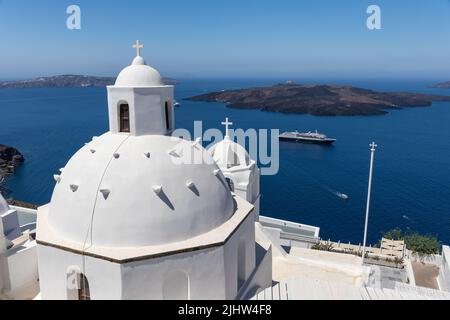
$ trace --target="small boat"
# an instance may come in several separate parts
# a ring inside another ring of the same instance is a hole
[[[315,132],[308,132],[304,133],[298,132],[297,130],[293,132],[286,132],[282,133],[279,137],[280,140],[288,141],[301,142],[321,144],[331,144],[336,141],[336,139],[330,138],[329,138],[324,134],[320,133],[316,130]]]
[[[180,103],[176,101],[174,101],[173,106],[176,107],[180,107]]]
[[[343,193],[337,192],[336,195],[340,198],[344,200],[348,200],[349,198],[349,196]]]

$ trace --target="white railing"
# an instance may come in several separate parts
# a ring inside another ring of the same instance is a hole
[[[18,217],[19,223],[21,226],[30,224],[35,223],[36,223],[37,219],[37,211],[38,210],[34,209],[25,208],[17,206],[12,206],[11,204],[10,208],[17,211],[17,215]]]
[[[264,226],[273,228],[277,228],[281,230],[281,237],[289,239],[302,241],[303,240],[319,239],[320,228],[318,227],[298,223],[285,220],[282,220],[265,216],[259,216],[259,222]]]

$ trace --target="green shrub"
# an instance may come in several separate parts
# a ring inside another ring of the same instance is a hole
[[[334,248],[332,243],[328,242],[324,243],[318,243],[312,246],[311,248],[315,250],[326,251],[334,251]]]
[[[393,262],[397,265],[403,265],[404,261],[404,259],[399,257],[395,257]]]
[[[412,251],[414,253],[418,254],[421,258],[426,256],[435,254],[439,253],[440,244],[437,238],[433,236],[426,236],[415,233],[410,235],[405,236],[405,242],[407,249]]]
[[[395,240],[395,241],[399,240],[403,240],[404,239],[404,235],[401,229],[400,228],[396,228],[387,232],[382,236],[385,238],[391,240]]]

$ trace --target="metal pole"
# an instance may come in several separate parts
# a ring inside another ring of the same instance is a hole
[[[377,145],[373,141],[371,145],[370,143],[371,150],[370,169],[368,187],[367,201],[366,210],[365,222],[364,237],[363,244],[362,259],[362,263],[363,265],[364,261],[366,250],[366,244],[367,236],[368,222],[370,206],[371,195],[372,183],[373,169],[374,155]]]

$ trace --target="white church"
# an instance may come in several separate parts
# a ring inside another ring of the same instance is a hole
[[[205,150],[199,143],[171,136],[174,129],[174,87],[164,84],[158,71],[147,65],[139,52],[143,45],[135,44],[137,54],[132,63],[121,71],[114,85],[107,87],[108,101],[109,131],[85,144],[54,177],[55,187],[50,203],[35,210],[8,205],[0,195],[0,299],[70,300],[187,299],[369,299],[388,297],[392,299],[449,298],[450,294],[442,290],[418,291],[412,285],[390,289],[371,286],[371,267],[363,264],[358,256],[313,250],[311,246],[319,241],[319,228],[260,215],[260,171],[255,160],[251,159],[244,147],[234,142],[228,134],[228,121],[224,140]],[[207,160],[197,164],[179,163],[180,150],[186,150]],[[450,280],[449,252],[444,250],[443,284]]]

